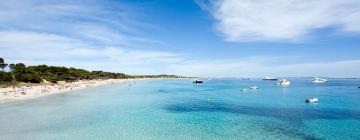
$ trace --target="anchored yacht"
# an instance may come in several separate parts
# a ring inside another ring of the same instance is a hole
[[[270,81],[277,81],[279,79],[268,76],[265,76],[267,77],[263,78],[263,80]]]

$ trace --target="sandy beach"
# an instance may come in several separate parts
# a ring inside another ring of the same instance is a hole
[[[71,91],[84,89],[90,87],[96,87],[98,86],[119,83],[126,83],[130,85],[134,84],[136,81],[143,80],[148,80],[149,78],[140,78],[138,79],[118,79],[96,80],[81,80],[74,82],[67,82],[61,81],[57,83],[43,83],[38,85],[32,86],[18,86],[14,87],[0,88],[0,104],[2,103],[21,100],[25,100],[32,99],[44,96],[56,94],[61,94],[66,93]]]

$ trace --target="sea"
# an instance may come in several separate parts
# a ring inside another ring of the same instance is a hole
[[[264,81],[260,79],[243,79],[229,78],[227,79],[205,79],[203,84],[193,84],[191,79],[142,80],[88,88],[71,92],[45,96],[34,99],[4,103],[0,105],[0,140],[243,140],[293,140],[360,140],[360,87],[360,79],[329,79],[327,83],[317,84],[312,83],[312,78],[288,78],[291,83],[288,87],[279,87],[275,81]],[[319,98],[319,103],[306,103],[305,100],[313,97]],[[257,86],[258,90],[251,90],[251,86]],[[243,91],[244,87],[249,90]]]

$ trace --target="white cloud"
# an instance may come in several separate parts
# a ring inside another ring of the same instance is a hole
[[[360,0],[212,0],[210,11],[217,21],[216,27],[224,36],[226,40],[235,42],[242,41],[255,41],[259,40],[272,41],[296,41],[306,39],[314,30],[330,27],[335,27],[344,32],[360,32]],[[201,7],[205,7],[203,3],[199,2]]]
[[[278,61],[288,60],[295,56],[256,56],[240,59],[226,59],[204,60],[190,60],[181,55],[165,51],[143,50],[127,49],[109,46],[101,47],[96,47],[83,41],[53,34],[30,32],[6,31],[0,31],[0,48],[2,55],[10,63],[23,62],[28,65],[36,65],[41,64],[67,66],[89,69],[90,70],[102,70],[124,72],[131,74],[160,74],[164,73],[191,76],[216,77],[262,77],[269,75],[281,77],[288,76],[316,76],[339,77],[360,77],[358,70],[360,67],[360,60],[349,60],[315,63],[287,64],[279,64]]]
[[[166,64],[180,60],[180,57],[170,52],[153,50],[146,49],[150,46],[161,46],[165,43],[137,35],[138,31],[143,29],[142,25],[147,23],[140,23],[135,20],[134,13],[130,5],[124,5],[120,2],[88,1],[79,0],[67,1],[16,0],[0,1],[0,47],[1,57],[4,57],[8,62],[15,63],[22,62],[28,65],[36,65],[41,64],[67,66],[83,68],[93,70],[103,70],[123,72],[133,74],[156,73],[156,71],[145,69],[151,65],[157,65]]]
[[[38,64],[48,64],[69,66],[86,68],[89,69],[93,69],[100,68],[100,66],[104,66],[109,70],[118,71],[125,67],[138,67],[140,66],[145,67],[151,65],[157,65],[173,63],[181,60],[180,56],[173,53],[162,51],[127,49],[109,46],[97,47],[83,41],[53,34],[30,32],[6,31],[0,31],[0,49],[4,52],[8,52],[1,54],[11,62],[26,62],[31,65]],[[90,65],[80,65],[85,63]]]

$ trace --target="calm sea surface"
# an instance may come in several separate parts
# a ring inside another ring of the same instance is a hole
[[[360,80],[331,80],[324,84],[313,84],[310,79],[290,79],[291,85],[286,88],[277,87],[274,82],[258,80],[248,80],[230,79],[226,80],[212,80],[198,85],[192,84],[192,80],[160,80],[138,81],[133,87],[126,84],[117,84],[85,89],[66,94],[53,95],[31,100],[0,104],[0,140],[101,140],[106,139],[110,140],[129,139],[175,140],[234,139],[329,139],[337,140],[360,139],[360,85]],[[307,104],[303,101],[309,97],[319,97],[320,103]],[[256,91],[241,92],[241,88],[247,88],[256,84],[260,89]]]

